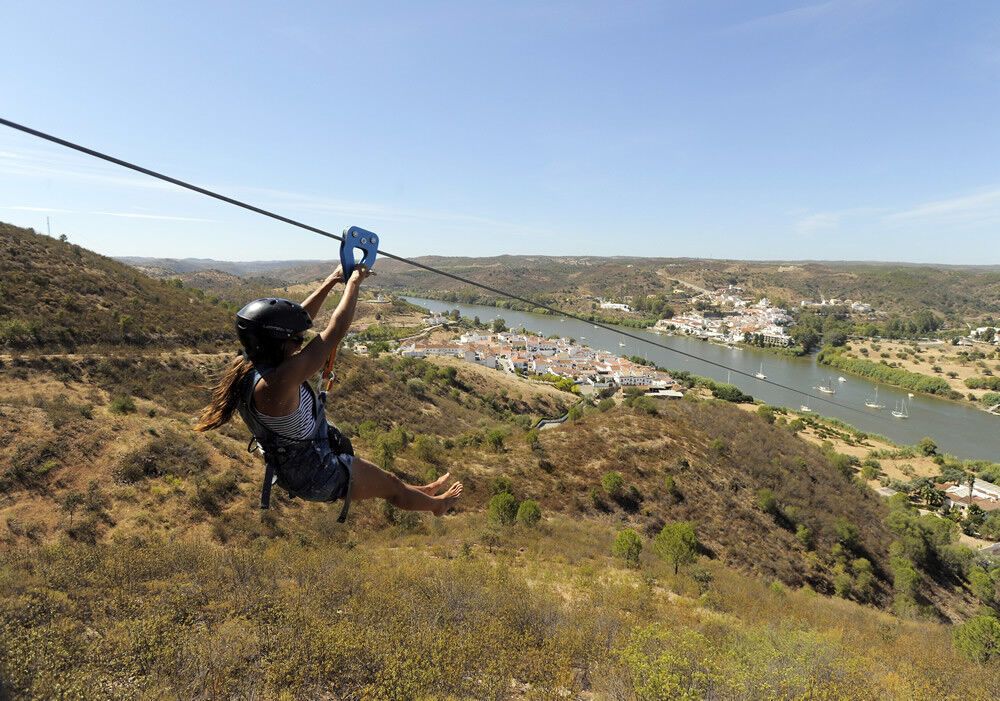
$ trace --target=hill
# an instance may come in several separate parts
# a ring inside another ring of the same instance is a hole
[[[1000,313],[1000,269],[996,266],[943,266],[869,262],[786,262],[624,257],[505,255],[479,258],[432,256],[417,257],[418,262],[500,289],[512,290],[532,300],[577,311],[590,311],[590,298],[635,299],[655,294],[682,307],[688,295],[673,292],[679,281],[703,288],[718,288],[733,284],[744,288],[749,296],[766,296],[795,306],[802,299],[836,298],[863,301],[888,314],[908,317],[930,309],[954,326]],[[286,285],[320,279],[335,262],[319,261],[230,262],[189,259],[121,258],[125,262],[162,275],[183,277],[186,272],[214,269],[242,277],[259,275]],[[378,263],[378,277],[373,283],[388,291],[409,293],[451,301],[505,306],[512,302],[471,286],[385,258]],[[207,281],[205,290],[218,294],[218,288]],[[194,278],[191,284],[202,287]]]
[[[443,519],[403,513],[384,503],[356,502],[346,526],[335,523],[337,509],[293,499],[276,489],[270,512],[256,510],[261,474],[259,458],[246,452],[247,432],[238,421],[207,435],[192,432],[193,418],[235,349],[224,304],[195,304],[192,289],[154,281],[113,261],[70,249],[85,280],[96,269],[108,290],[130,283],[140,310],[153,290],[172,329],[193,305],[224,315],[223,351],[119,341],[68,353],[50,341],[0,355],[0,697],[172,697],[407,698],[436,696],[503,698],[803,698],[822,693],[834,698],[994,699],[999,681],[974,661],[987,661],[1000,571],[955,542],[957,525],[917,511],[904,496],[886,504],[858,479],[859,462],[801,439],[790,416],[753,412],[691,392],[682,400],[582,403],[558,429],[535,431],[535,419],[563,414],[579,397],[546,385],[461,363],[340,354],[329,413],[363,454],[415,484],[448,472],[467,485],[456,514]],[[359,324],[380,337],[411,325],[405,304],[364,304]],[[690,522],[698,539],[675,571],[662,556],[661,528]],[[541,519],[512,515],[533,501]],[[865,436],[844,432],[847,442],[863,451]],[[50,249],[22,232],[39,256]],[[68,293],[51,298],[54,305],[73,303]]]
[[[493,385],[487,372],[451,372],[448,365],[387,357],[374,361],[345,353],[330,411],[359,449],[415,483],[448,470],[468,486],[457,516],[439,520],[403,514],[381,503],[356,503],[346,528],[335,524],[336,508],[292,500],[277,489],[271,512],[256,511],[261,466],[245,450],[246,430],[236,424],[207,436],[190,432],[191,416],[207,397],[206,385],[227,357],[176,352],[151,356],[36,356],[5,360],[0,371],[0,465],[0,609],[0,691],[14,697],[86,696],[123,697],[263,694],[409,697],[446,690],[459,696],[591,698],[662,688],[667,699],[686,689],[719,698],[800,697],[816,687],[850,698],[992,698],[997,680],[963,659],[950,643],[951,628],[880,614],[898,594],[886,507],[824,453],[783,428],[724,403],[692,400],[658,404],[655,415],[639,408],[590,409],[582,418],[531,438],[530,417],[562,411],[564,394],[525,383],[516,388]],[[977,607],[959,577],[915,573],[921,617],[965,619]],[[653,536],[663,523],[682,520],[696,524],[702,562],[675,575],[653,552]],[[544,517],[538,526],[500,526],[488,517],[488,504],[499,489],[539,502]],[[614,535],[630,525],[646,544],[635,567],[611,556]],[[773,492],[774,506],[761,505],[761,489]]]
[[[202,292],[154,280],[124,264],[73,245],[24,229],[0,223],[0,348],[23,350],[55,345],[68,349],[99,344],[146,346],[168,348],[220,342],[228,337],[231,311],[223,305],[206,300]]]

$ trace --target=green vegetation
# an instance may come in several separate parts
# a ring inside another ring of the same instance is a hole
[[[964,379],[964,384],[971,389],[987,389],[993,392],[997,392],[1000,391],[1000,377],[972,377]]]
[[[825,348],[817,357],[818,362],[859,375],[866,378],[914,391],[954,398],[961,398],[960,394],[952,390],[945,379],[916,373],[867,360],[849,358],[831,348]]]
[[[624,561],[627,566],[635,568],[639,566],[642,547],[642,541],[640,535],[634,530],[629,528],[621,531],[617,534],[612,547],[612,552],[614,556]]]
[[[654,540],[653,548],[658,555],[673,566],[674,575],[678,574],[680,567],[686,565],[694,563],[697,557],[698,547],[698,542],[693,522],[678,522],[666,524]]]
[[[524,501],[519,505],[516,517],[518,523],[528,527],[533,527],[539,522],[542,516],[541,510],[537,502],[529,499]]]
[[[72,349],[98,345],[165,348],[209,344],[213,347],[229,341],[232,307],[195,289],[177,287],[164,281],[154,280],[123,264],[68,243],[0,222],[0,278],[3,282],[3,294],[0,303],[0,348],[26,350],[47,347]]]
[[[518,514],[519,505],[516,498],[509,492],[504,491],[492,497],[488,506],[488,517],[491,523],[502,526],[509,525],[514,523]]]

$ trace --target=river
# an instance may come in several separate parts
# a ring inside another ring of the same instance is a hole
[[[726,371],[712,365],[572,319],[489,307],[410,297],[408,301],[436,312],[458,309],[464,317],[478,316],[484,323],[501,316],[512,329],[522,328],[542,334],[574,338],[588,346],[622,355],[639,355],[666,369],[683,370],[722,381],[730,381],[747,393],[772,405],[798,408],[805,404],[818,414],[837,418],[866,432],[884,435],[898,444],[913,445],[926,435],[932,437],[942,451],[963,459],[982,459],[1000,462],[1000,418],[960,403],[920,394],[908,399],[906,391],[817,364],[815,357],[794,358],[748,348],[737,350],[687,337],[661,335],[645,330],[622,327],[623,331],[750,374],[758,372],[762,363],[768,380],[809,393],[805,396],[759,380],[735,374],[729,379]],[[829,397],[834,403],[823,401],[824,396],[813,388],[831,379],[837,393]],[[877,384],[879,402],[887,407],[881,411],[866,408],[864,404]],[[909,419],[895,419],[889,411],[903,400],[907,401]],[[844,376],[847,382],[837,382],[838,376]]]

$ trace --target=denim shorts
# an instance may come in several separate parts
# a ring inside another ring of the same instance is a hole
[[[330,455],[327,459],[327,479],[321,480],[313,487],[298,494],[300,498],[308,501],[331,502],[345,497],[350,486],[350,481],[353,456],[346,453],[338,455]]]

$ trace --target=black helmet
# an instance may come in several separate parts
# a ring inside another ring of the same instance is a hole
[[[249,360],[255,364],[278,365],[282,359],[281,350],[282,342],[312,327],[312,321],[308,313],[300,304],[281,298],[261,298],[250,302],[237,313],[236,324],[237,334]]]

